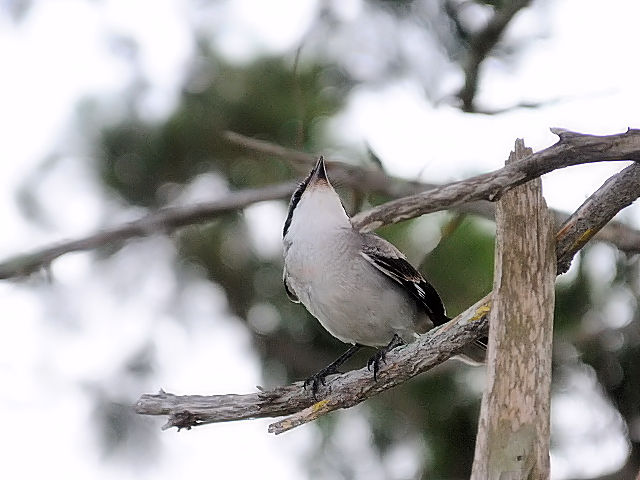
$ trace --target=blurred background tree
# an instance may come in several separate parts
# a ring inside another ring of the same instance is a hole
[[[229,130],[307,152],[320,153],[372,169],[389,164],[383,153],[336,135],[334,120],[349,110],[355,95],[364,88],[374,91],[407,80],[419,85],[428,103],[464,110],[469,115],[492,114],[544,104],[492,102],[476,98],[476,88],[455,90],[450,86],[465,73],[468,86],[473,63],[498,62],[511,69],[523,51],[548,33],[540,24],[523,34],[504,35],[507,26],[520,13],[545,19],[547,3],[439,0],[371,0],[359,2],[319,2],[300,39],[278,53],[263,50],[248,58],[237,58],[225,51],[214,28],[222,29],[226,2],[191,2],[193,47],[173,106],[164,115],[148,115],[149,90],[138,40],[114,31],[109,44],[134,73],[123,96],[114,100],[119,110],[102,98],[88,98],[77,107],[75,122],[84,141],[59,149],[48,161],[82,151],[102,188],[104,201],[128,218],[141,212],[200,199],[221,197],[229,190],[252,188],[302,177],[302,171],[278,157],[254,152],[225,141],[224,132]],[[640,328],[638,313],[638,258],[597,243],[585,250],[570,272],[558,281],[554,362],[554,454],[558,463],[575,461],[577,444],[585,443],[596,449],[598,437],[623,439],[629,452],[622,462],[613,460],[591,476],[583,472],[581,478],[633,478],[640,468]],[[250,335],[250,345],[261,361],[263,384],[270,386],[305,378],[336,357],[344,346],[327,334],[305,309],[288,302],[280,283],[282,263],[279,249],[260,237],[281,226],[287,204],[283,201],[250,215],[239,211],[202,226],[183,228],[164,246],[177,280],[158,297],[172,321],[185,324],[189,335],[201,335],[185,316],[193,293],[185,287],[194,278],[205,279],[222,289],[229,313]],[[310,478],[360,478],[371,473],[363,465],[389,465],[378,478],[464,479],[470,474],[482,384],[483,370],[448,362],[439,368],[381,396],[357,409],[328,417],[312,427],[322,433],[304,465]],[[443,212],[385,228],[380,233],[408,254],[441,293],[449,314],[457,314],[492,289],[493,225],[487,220]],[[132,463],[159,454],[157,436],[163,435],[149,419],[135,417],[126,405],[140,393],[156,387],[154,374],[172,359],[159,358],[159,350],[150,339],[120,353],[125,357],[107,379],[98,379],[89,387],[104,454],[126,456]],[[43,167],[24,182],[20,199],[23,211],[42,224],[47,216],[43,189],[49,170]],[[99,271],[115,271],[114,286],[135,284],[135,264],[124,267],[110,244],[93,259]],[[341,192],[351,211],[389,200],[380,194],[362,194],[342,187]],[[365,429],[354,458],[345,457],[344,425]],[[19,26],[39,2],[3,2],[9,15]],[[576,390],[589,397],[576,421],[570,412]],[[583,414],[599,408],[596,425],[580,431],[573,422],[594,424]],[[504,16],[504,28],[487,32],[486,26]],[[117,301],[127,302],[139,292],[122,290]],[[371,352],[363,352],[348,364],[360,367]],[[38,287],[55,291],[55,269],[49,285]],[[81,317],[71,327],[83,329]],[[212,290],[202,289],[199,295],[213,295]]]

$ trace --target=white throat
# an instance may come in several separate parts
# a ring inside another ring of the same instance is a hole
[[[326,235],[334,235],[337,230],[351,229],[351,223],[336,192],[326,183],[311,185],[306,189],[294,211],[289,229],[285,237],[285,243],[289,244],[300,241],[305,243],[309,242],[313,243]]]

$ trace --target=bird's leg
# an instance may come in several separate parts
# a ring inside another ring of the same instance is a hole
[[[358,344],[354,344],[337,359],[314,375],[308,378],[304,382],[305,390],[310,383],[312,386],[312,392],[315,398],[319,384],[325,385],[325,377],[331,374],[339,373],[337,369],[349,359],[354,354],[363,346]]]
[[[377,374],[379,370],[379,365],[381,361],[385,363],[386,355],[388,352],[397,347],[406,343],[395,333],[392,339],[387,346],[378,349],[374,355],[367,361],[367,367],[370,371],[373,364],[374,381],[377,381]]]

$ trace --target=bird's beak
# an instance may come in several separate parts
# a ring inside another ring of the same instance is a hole
[[[318,160],[311,173],[311,181],[314,183],[319,181],[323,181],[328,183],[328,179],[325,167],[324,157],[320,156]]]

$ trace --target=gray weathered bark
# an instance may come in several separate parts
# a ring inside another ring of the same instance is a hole
[[[466,310],[450,322],[421,336],[417,341],[389,352],[375,382],[371,373],[366,367],[340,375],[334,375],[327,379],[327,386],[320,385],[317,399],[298,382],[271,390],[241,395],[179,396],[161,391],[157,394],[143,394],[135,405],[136,413],[148,415],[165,415],[169,417],[163,429],[172,427],[185,428],[216,422],[291,415],[270,425],[268,431],[278,434],[314,420],[332,411],[353,406],[440,364],[460,351],[464,346],[487,333],[487,318],[490,307],[490,294]]]
[[[493,302],[490,318],[487,381],[482,403],[472,476],[473,480],[549,479],[549,425],[552,333],[556,268],[555,242],[551,218],[542,195],[541,181],[538,179],[507,192],[497,204],[496,220],[497,228]],[[515,151],[507,163],[513,165],[532,153],[517,139]]]

